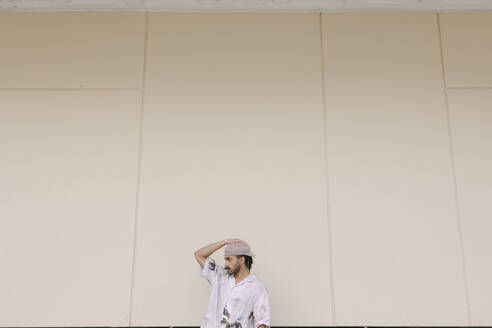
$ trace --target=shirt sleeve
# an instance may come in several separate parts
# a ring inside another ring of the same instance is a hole
[[[257,328],[261,325],[266,325],[264,326],[270,327],[270,312],[269,295],[267,289],[263,288],[258,297],[255,303],[253,312],[254,318],[254,327]]]
[[[222,272],[222,268],[214,262],[216,261],[210,257],[207,257],[206,261],[201,271],[201,276],[207,279],[210,284],[215,284],[219,282],[220,276]]]

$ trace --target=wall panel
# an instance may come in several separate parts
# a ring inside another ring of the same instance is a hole
[[[132,315],[132,325],[199,325],[207,308],[209,285],[199,274],[199,267],[192,254],[199,247],[225,238],[238,237],[250,242],[257,257],[253,270],[268,287],[271,295],[273,325],[332,325],[326,210],[319,20],[317,14],[164,14],[150,14],[149,29],[141,183],[134,304]],[[223,265],[223,250],[213,256]]]
[[[145,13],[96,13],[85,12],[53,13],[0,13],[0,88],[141,88],[142,78],[145,17]]]
[[[451,160],[436,18],[434,14],[402,13],[382,13],[366,14],[323,14],[324,57],[325,63],[329,188],[333,243],[333,275],[337,325],[462,325],[467,323],[466,302],[462,261],[460,249]]]
[[[490,297],[492,293],[492,242],[490,236],[492,229],[492,174],[490,169],[492,165],[492,90],[450,90],[448,94],[456,171],[461,219],[463,232],[465,256],[469,290],[472,319],[472,325],[489,325],[492,321],[492,314],[490,310]]]
[[[492,87],[492,12],[484,12],[480,13],[439,13],[446,78],[448,87]]]
[[[0,229],[0,261],[2,265],[0,284],[0,326],[51,326],[128,325],[131,262],[138,152],[138,126],[141,94],[137,91],[0,91],[0,146],[2,159],[0,163],[0,206],[1,210]]]

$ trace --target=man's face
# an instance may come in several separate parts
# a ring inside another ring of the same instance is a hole
[[[229,256],[225,257],[225,264],[224,268],[225,268],[228,275],[234,275],[239,272],[241,267],[241,263],[239,259],[235,256]]]

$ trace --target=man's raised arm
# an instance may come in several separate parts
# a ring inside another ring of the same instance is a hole
[[[239,239],[224,239],[224,240],[213,243],[203,247],[195,251],[194,255],[197,261],[200,265],[203,270],[203,268],[207,258],[208,257],[216,251],[224,246],[234,242],[241,242],[241,240]]]

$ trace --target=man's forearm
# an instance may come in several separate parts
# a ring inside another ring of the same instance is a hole
[[[195,252],[195,257],[198,258],[206,259],[208,257],[216,251],[226,245],[226,240],[222,240],[208,245],[203,247],[199,249]]]

